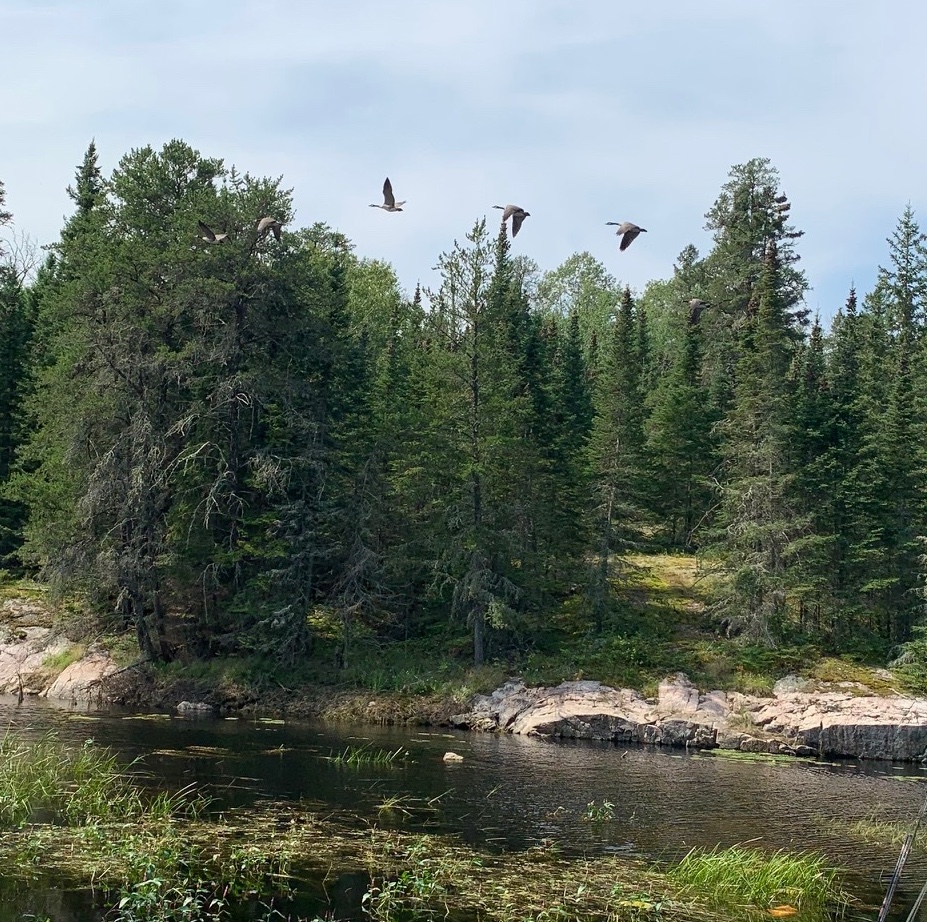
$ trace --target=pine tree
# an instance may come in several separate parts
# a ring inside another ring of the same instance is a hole
[[[509,270],[499,240],[493,248],[481,220],[467,236],[467,243],[439,257],[442,285],[433,297],[429,328],[434,345],[427,370],[430,379],[421,382],[431,404],[432,420],[420,443],[415,464],[429,484],[420,488],[431,508],[431,540],[439,589],[450,588],[452,612],[465,618],[472,630],[474,664],[482,664],[486,654],[486,631],[489,626],[510,626],[524,586],[515,567],[523,551],[522,538],[524,531],[513,489],[525,457],[523,439],[530,413],[530,395],[526,393],[519,365],[512,360],[522,327],[520,308],[508,301]]]
[[[594,423],[594,409],[590,374],[584,355],[581,327],[578,314],[572,313],[569,317],[565,332],[553,331],[553,367],[551,373],[550,443],[540,446],[548,465],[549,494],[541,498],[546,505],[546,517],[548,522],[549,568],[555,571],[561,581],[574,576],[573,572],[588,547],[586,514],[589,484],[586,460],[589,442]]]
[[[712,436],[712,428],[716,420],[707,389],[701,383],[703,346],[702,317],[686,318],[679,351],[668,373],[660,378],[649,400],[651,411],[647,426],[647,445],[653,468],[649,493],[651,506],[667,530],[672,545],[690,548],[698,544],[697,530],[706,528],[708,512],[713,499],[710,476],[717,463],[716,445]]]
[[[589,446],[589,467],[593,498],[590,523],[595,545],[594,566],[587,583],[587,597],[596,631],[602,630],[610,599],[610,587],[616,576],[617,555],[627,550],[636,543],[641,517],[641,460],[644,441],[644,416],[642,395],[640,389],[642,373],[638,352],[639,336],[630,289],[625,287],[601,368],[596,378],[595,415]]]
[[[801,341],[808,311],[802,304],[808,286],[804,273],[795,267],[799,259],[794,242],[804,234],[788,223],[790,203],[779,191],[779,175],[767,159],[754,158],[746,163],[733,167],[719,197],[706,215],[706,229],[713,231],[714,247],[704,262],[704,296],[716,307],[711,322],[712,334],[706,345],[705,367],[707,380],[715,410],[721,416],[730,409],[738,364],[744,347],[742,340],[749,334],[751,312],[756,308],[755,291],[764,272],[765,257],[770,243],[775,244],[779,269],[776,275],[777,299],[781,306],[789,336],[795,344]]]
[[[808,527],[803,538],[795,543],[796,567],[795,593],[797,597],[800,627],[833,628],[837,614],[841,607],[835,577],[841,553],[837,528],[840,517],[840,430],[837,415],[837,406],[828,376],[823,331],[816,317],[809,339],[795,356],[791,374],[791,391],[788,403],[791,457],[790,466],[794,473],[791,495],[794,508],[808,511]]]
[[[343,238],[314,229],[274,247],[255,247],[251,215],[269,210],[286,220],[290,203],[272,182],[239,178],[176,140],[158,152],[145,148],[126,155],[87,213],[78,212],[67,229],[84,220],[79,233],[64,233],[54,283],[42,303],[50,355],[31,406],[35,424],[17,486],[30,505],[28,552],[51,573],[100,597],[135,629],[141,653],[153,659],[169,659],[176,642],[202,653],[244,648],[290,656],[307,647],[306,608],[331,586],[332,541],[319,500],[331,465],[330,409],[342,338],[337,319]],[[245,229],[220,247],[197,244],[197,219]],[[167,614],[174,606],[190,613],[180,628]]]
[[[787,408],[787,377],[792,358],[793,345],[786,302],[781,296],[783,290],[776,244],[769,241],[761,275],[746,313],[748,320],[742,341],[742,355],[737,365],[733,407],[720,426],[724,439],[722,449],[725,471],[719,515],[720,545],[726,582],[717,608],[725,617],[741,624],[748,636],[769,643],[786,617],[787,592],[794,584],[794,543],[808,526],[790,502],[789,434]]]
[[[894,643],[907,637],[917,611],[915,592],[919,570],[918,523],[923,520],[924,502],[922,480],[925,464],[919,394],[923,391],[921,351],[927,271],[924,238],[909,206],[901,217],[889,243],[890,266],[880,269],[876,288],[866,297],[865,310],[859,317],[859,389],[852,408],[858,421],[858,447],[852,468],[847,475],[849,556],[854,585],[867,603],[874,618],[873,629]]]
[[[13,469],[15,455],[25,434],[22,404],[29,387],[29,359],[35,320],[35,303],[23,286],[23,273],[11,254],[5,254],[0,246],[0,568],[18,563],[15,553],[21,542],[21,531],[25,518],[25,509],[23,504],[7,496],[6,485]],[[11,213],[3,209],[6,194],[0,182],[0,228],[12,220]]]

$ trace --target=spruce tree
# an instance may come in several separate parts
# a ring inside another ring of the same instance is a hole
[[[792,504],[787,394],[787,378],[792,358],[793,344],[776,243],[769,240],[763,269],[745,313],[747,320],[741,342],[741,357],[737,364],[732,409],[720,425],[724,471],[719,519],[719,549],[725,578],[718,605],[719,613],[742,626],[747,636],[763,642],[772,643],[787,614],[787,593],[795,583],[794,562],[795,542],[808,527]]]
[[[641,389],[642,368],[638,356],[639,335],[631,291],[627,286],[623,292],[619,308],[596,379],[594,400],[595,414],[589,446],[589,474],[592,491],[590,526],[594,544],[593,564],[587,583],[587,598],[596,632],[603,629],[611,597],[611,585],[620,575],[618,556],[637,543],[642,515],[641,490],[644,410]]]
[[[427,380],[422,383],[429,396],[433,419],[420,440],[416,467],[428,482],[419,487],[431,509],[431,543],[438,590],[449,589],[452,612],[466,619],[472,631],[474,664],[480,665],[486,657],[486,628],[509,626],[523,589],[515,566],[522,553],[522,530],[514,486],[524,458],[523,438],[530,415],[530,395],[524,390],[519,363],[512,361],[522,329],[520,308],[508,301],[508,269],[499,239],[493,247],[482,220],[467,234],[466,243],[439,257],[442,284],[433,297],[428,336],[433,344]]]
[[[13,254],[5,253],[0,240],[0,569],[11,565],[17,566],[19,561],[15,554],[21,542],[21,531],[25,518],[25,506],[8,494],[8,482],[14,467],[15,455],[27,432],[22,406],[30,385],[29,363],[35,320],[35,301],[23,284],[25,273]],[[5,210],[5,189],[0,181],[0,227],[12,221],[12,214]]]
[[[801,341],[808,311],[802,304],[808,286],[805,276],[795,265],[800,260],[794,244],[804,233],[788,223],[790,203],[779,191],[779,175],[767,159],[756,158],[733,167],[719,197],[706,215],[706,229],[713,231],[714,247],[704,262],[704,293],[698,292],[716,307],[711,321],[712,335],[706,345],[705,369],[715,411],[722,415],[730,408],[735,384],[736,370],[757,302],[754,295],[763,273],[769,243],[775,244],[779,269],[776,274],[777,296],[789,336],[795,344]]]
[[[841,556],[839,529],[840,511],[841,440],[837,406],[828,375],[823,331],[816,317],[808,340],[795,356],[792,369],[790,395],[788,403],[791,457],[790,465],[794,473],[791,490],[794,507],[808,512],[807,532],[794,546],[796,561],[795,590],[800,628],[833,629],[841,605],[835,579]]]
[[[653,471],[649,491],[651,507],[666,529],[671,544],[689,549],[700,544],[699,529],[706,529],[708,512],[713,500],[710,478],[717,463],[716,447],[711,429],[716,421],[708,391],[701,383],[703,348],[703,317],[691,318],[686,315],[678,354],[671,359],[673,363],[668,372],[661,377],[649,398],[650,416],[647,425],[647,445]]]
[[[889,242],[890,266],[881,269],[875,289],[867,296],[863,313],[859,316],[859,389],[852,408],[858,420],[858,448],[852,469],[847,474],[849,554],[855,585],[871,610],[873,628],[888,641],[896,642],[907,638],[917,610],[915,591],[919,570],[919,535],[924,514],[923,473],[925,466],[920,395],[923,391],[922,346],[927,269],[923,236],[909,206],[903,213]]]

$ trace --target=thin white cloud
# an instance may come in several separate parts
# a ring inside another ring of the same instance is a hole
[[[91,136],[108,171],[128,149],[177,137],[246,171],[278,176],[294,189],[299,222],[326,220],[354,238],[359,254],[389,258],[407,289],[429,272],[437,256],[497,202],[516,201],[533,213],[515,244],[544,268],[552,268],[575,251],[588,249],[636,289],[671,272],[676,254],[689,242],[708,248],[703,218],[733,163],[767,155],[779,169],[798,225],[805,229],[802,264],[815,288],[810,302],[828,316],[840,305],[852,278],[863,288],[886,257],[884,239],[907,201],[921,208],[924,97],[927,90],[920,63],[927,8],[910,1],[882,8],[856,0],[783,0],[773,9],[736,0],[639,4],[573,0],[413,0],[316,4],[299,0],[226,0],[220,6],[176,0],[86,0],[82,3],[9,0],[0,12],[8,80],[0,91],[0,170],[18,226],[45,242],[55,238],[70,204],[64,192]],[[409,204],[403,215],[388,215],[368,208],[388,172]],[[604,221],[628,218],[651,229],[620,257]]]

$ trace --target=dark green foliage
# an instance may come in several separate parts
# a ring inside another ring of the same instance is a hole
[[[648,398],[651,410],[647,431],[652,478],[649,484],[650,503],[667,530],[671,545],[689,548],[699,543],[698,529],[706,524],[713,497],[710,478],[717,464],[717,452],[712,430],[716,418],[708,393],[701,383],[703,326],[701,322],[690,322],[687,312],[681,313],[677,331],[678,350],[668,371],[660,377]]]
[[[24,287],[23,282],[28,267],[19,265],[15,256],[6,252],[0,239],[0,488],[8,480],[13,467],[15,454],[25,435],[22,404],[29,388],[29,368],[30,346],[35,324],[35,300]],[[0,569],[18,565],[16,552],[22,540],[22,528],[26,515],[26,506],[0,491]],[[11,213],[3,209],[6,191],[0,181],[0,228],[12,220]]]
[[[592,565],[587,582],[587,595],[596,630],[602,630],[613,580],[620,575],[615,569],[616,555],[626,552],[637,543],[643,510],[644,408],[642,385],[645,357],[640,354],[640,328],[630,290],[626,287],[622,295],[617,317],[608,333],[596,378],[595,415],[589,446],[589,475],[592,486],[590,501],[590,531],[594,536]]]
[[[746,311],[731,411],[721,423],[724,475],[719,520],[719,539],[726,579],[719,609],[724,616],[743,626],[750,636],[771,641],[777,626],[786,619],[788,590],[794,587],[792,570],[797,549],[794,543],[805,530],[806,523],[799,515],[792,496],[793,469],[789,462],[789,446],[787,377],[792,357],[789,323],[782,297],[781,267],[775,242],[768,241],[763,268]]]
[[[175,141],[130,152],[107,179],[91,143],[68,190],[75,207],[44,266],[32,278],[4,254],[0,280],[0,566],[21,561],[96,605],[102,627],[132,628],[143,656],[163,660],[242,653],[289,670],[352,677],[375,655],[367,648],[399,639],[427,648],[441,641],[475,662],[510,657],[541,668],[556,651],[559,617],[574,620],[569,658],[579,672],[602,668],[619,677],[672,666],[673,629],[625,600],[637,590],[628,553],[648,546],[697,552],[712,574],[716,617],[762,646],[813,643],[833,649],[879,649],[909,638],[920,614],[927,431],[927,251],[913,211],[906,209],[889,244],[889,265],[860,309],[854,292],[830,333],[808,323],[794,227],[775,169],[761,158],[734,167],[707,217],[714,244],[705,257],[687,245],[668,280],[653,281],[639,298],[584,252],[544,275],[481,222],[438,260],[438,288],[405,298],[390,266],[358,257],[344,235],[323,224],[293,226],[291,197],[278,181],[250,177]],[[254,222],[270,213],[284,224],[283,238],[258,240]],[[199,220],[229,235],[219,244],[200,239]]]

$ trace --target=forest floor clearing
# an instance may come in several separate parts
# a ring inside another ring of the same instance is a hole
[[[534,643],[520,650],[516,630],[507,631],[507,651],[489,650],[489,663],[476,669],[470,663],[469,636],[464,625],[437,624],[429,636],[382,643],[360,625],[352,630],[349,655],[338,660],[343,641],[343,623],[333,614],[318,610],[312,618],[314,650],[305,661],[288,666],[270,657],[232,656],[141,666],[133,635],[89,636],[86,615],[76,603],[50,605],[45,587],[30,581],[0,583],[0,637],[13,651],[0,658],[0,691],[45,694],[62,674],[91,656],[108,655],[110,661],[88,690],[100,696],[102,672],[119,673],[106,681],[107,696],[135,709],[173,708],[181,700],[206,702],[223,711],[396,723],[442,723],[465,708],[475,695],[488,693],[516,675],[528,686],[554,686],[564,681],[595,680],[615,688],[630,688],[652,697],[664,677],[683,672],[698,689],[769,696],[777,680],[793,673],[805,677],[811,689],[841,688],[855,694],[903,694],[903,683],[872,656],[828,656],[810,640],[769,649],[724,636],[710,610],[710,575],[695,556],[639,553],[621,559],[618,603],[600,633],[593,632],[580,594],[571,595],[545,614],[543,630],[533,629]],[[28,676],[15,651],[25,642],[31,643]]]

